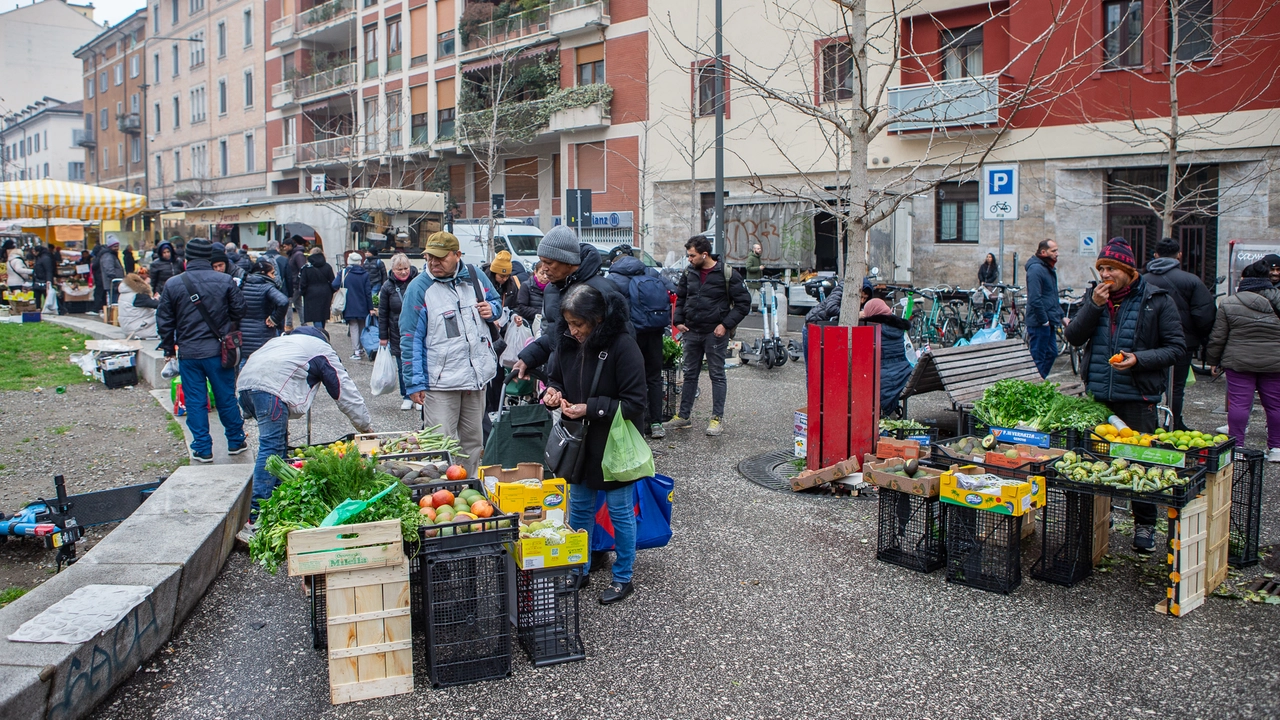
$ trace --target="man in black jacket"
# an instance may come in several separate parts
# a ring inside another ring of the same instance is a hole
[[[284,276],[285,294],[291,298],[292,306],[291,310],[285,314],[286,331],[293,327],[292,316],[296,311],[299,323],[303,323],[302,299],[300,283],[300,273],[307,264],[307,260],[302,246],[303,242],[299,236],[294,235],[289,237],[282,242],[282,254],[285,258],[283,270]]]
[[[1042,240],[1038,246],[1036,254],[1025,263],[1027,296],[1025,315],[1029,348],[1037,368],[1042,378],[1046,378],[1051,371],[1059,351],[1056,340],[1055,331],[1057,325],[1066,323],[1060,301],[1055,267],[1058,257],[1058,246],[1053,240]]]
[[[161,340],[159,346],[167,357],[178,355],[187,414],[187,425],[193,436],[191,448],[192,459],[202,463],[212,463],[212,443],[208,420],[207,393],[210,387],[215,397],[219,418],[224,428],[230,456],[247,450],[242,418],[236,398],[236,368],[222,368],[220,339],[235,328],[247,312],[243,293],[229,274],[214,271],[210,263],[212,245],[207,239],[193,238],[187,245],[187,270],[167,281],[161,294],[156,321]],[[197,300],[207,310],[214,327],[210,327],[195,304]]]
[[[1156,405],[1166,388],[1168,371],[1186,352],[1181,323],[1176,305],[1168,292],[1139,275],[1132,248],[1123,238],[1113,238],[1101,252],[1095,265],[1103,282],[1097,285],[1064,332],[1065,339],[1074,346],[1086,346],[1081,378],[1089,392],[1132,429],[1141,433],[1153,433],[1158,425]],[[1154,550],[1155,506],[1149,503],[1133,502],[1135,528],[1133,548],[1141,553]],[[1114,363],[1110,360],[1117,355],[1121,358]]]
[[[1216,314],[1213,297],[1200,278],[1180,268],[1181,254],[1180,244],[1171,238],[1162,238],[1155,247],[1155,258],[1147,264],[1144,280],[1166,290],[1177,307],[1181,321],[1187,352],[1173,365],[1173,385],[1171,395],[1171,409],[1175,430],[1186,430],[1182,415],[1186,382],[1190,371],[1191,357],[1207,338],[1213,326]]]
[[[725,359],[730,335],[751,309],[751,298],[741,274],[711,256],[711,246],[707,237],[698,235],[686,242],[685,247],[690,266],[681,276],[676,291],[677,300],[673,320],[681,334],[684,376],[679,413],[664,425],[668,430],[692,427],[691,415],[705,355],[712,386],[713,410],[706,432],[708,436],[720,436],[727,390]]]

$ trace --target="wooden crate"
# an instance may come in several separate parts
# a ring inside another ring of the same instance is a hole
[[[378,522],[337,526],[294,531],[289,534],[287,554],[289,576],[301,576],[359,569],[370,569],[404,563],[403,545],[400,520],[388,520]]]
[[[1097,495],[1094,498],[1092,563],[1094,568],[1109,551],[1111,524],[1111,496]]]
[[[1208,510],[1211,515],[1220,508],[1230,506],[1232,499],[1232,485],[1234,477],[1234,462],[1226,466],[1217,472],[1206,474],[1206,485],[1204,493],[1208,500]]]
[[[1155,606],[1156,611],[1177,616],[1187,615],[1205,601],[1208,576],[1208,502],[1204,496],[1200,496],[1180,510],[1168,508],[1170,541],[1170,585],[1167,589],[1167,598]]]
[[[335,705],[349,702],[412,692],[414,688],[410,604],[409,566],[401,551],[401,563],[389,567],[326,573],[326,600],[331,703]]]
[[[1207,474],[1205,496],[1208,503],[1207,563],[1207,571],[1205,591],[1206,595],[1212,593],[1226,578],[1229,568],[1228,563],[1230,532],[1230,513],[1232,505],[1232,487],[1234,476],[1234,464],[1229,464],[1217,472]]]

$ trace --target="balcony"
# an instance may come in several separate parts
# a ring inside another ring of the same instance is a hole
[[[78,147],[93,148],[97,146],[95,134],[93,127],[86,129],[77,129],[73,130],[73,141]]]
[[[323,43],[337,42],[348,43],[350,39],[346,28],[341,26],[355,18],[354,9],[354,0],[331,0],[296,15],[295,35],[299,39],[306,39]]]
[[[294,90],[294,81],[290,80],[286,80],[273,85],[271,93],[272,99],[272,107],[278,109],[283,108],[295,103]]]
[[[602,102],[597,102],[583,107],[573,107],[557,110],[551,113],[548,123],[548,129],[552,132],[570,132],[605,128],[610,126],[611,122],[608,103]]]
[[[271,44],[274,46],[282,45],[290,41],[294,38],[297,19],[295,15],[289,15],[278,19],[272,23],[271,30]]]
[[[534,43],[548,37],[549,8],[544,6],[481,24],[472,29],[460,28],[459,33],[462,37],[463,45],[462,60],[499,53]]]
[[[273,148],[272,169],[273,172],[280,172],[293,169],[295,166],[295,156],[296,148],[292,145],[285,145]]]
[[[612,87],[606,84],[593,84],[561,89],[539,100],[500,103],[496,125],[492,108],[459,114],[456,122],[457,144],[462,147],[480,145],[495,141],[501,145],[529,143],[547,134],[608,127],[610,123],[610,108],[613,92]],[[496,128],[496,136],[489,137]]]
[[[888,129],[893,132],[991,125],[999,122],[999,75],[988,75],[961,79],[908,85],[888,89],[888,111],[892,121]]]
[[[297,145],[294,155],[296,165],[322,164],[327,161],[348,158],[354,158],[358,152],[358,142],[356,137],[350,136],[341,136]]]
[[[609,0],[552,0],[550,8],[549,25],[550,34],[559,38],[571,36],[579,33],[602,30],[610,24]]]
[[[345,65],[308,76],[293,80],[293,96],[296,101],[300,102],[323,95],[338,92],[344,92],[354,87],[355,81],[355,63]]]
[[[139,113],[129,113],[117,115],[117,124],[118,130],[132,135],[136,135],[141,133],[141,119]]]

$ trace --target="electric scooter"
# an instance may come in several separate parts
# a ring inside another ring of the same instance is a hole
[[[760,303],[762,316],[763,337],[759,339],[748,348],[741,351],[739,356],[744,365],[754,360],[761,362],[768,368],[785,365],[792,349],[782,342],[777,319],[778,305],[774,286],[780,282],[772,278],[766,278],[761,281],[761,299]]]

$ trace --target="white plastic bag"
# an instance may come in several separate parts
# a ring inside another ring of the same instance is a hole
[[[176,356],[168,359],[161,373],[161,377],[166,380],[171,379],[180,375],[180,365]]]
[[[398,377],[396,365],[397,360],[392,354],[389,346],[380,349],[375,360],[370,382],[371,390],[373,395],[382,395],[398,390]]]
[[[43,314],[58,315],[57,295],[51,286],[47,292],[42,309]]]
[[[531,330],[524,324],[518,324],[514,322],[509,322],[503,336],[507,346],[499,360],[503,367],[510,368],[519,360],[519,354],[533,338]]]

